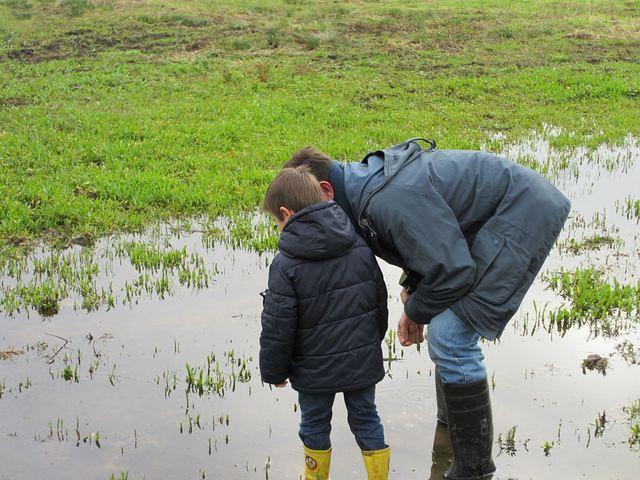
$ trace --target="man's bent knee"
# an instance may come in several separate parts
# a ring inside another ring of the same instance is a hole
[[[484,360],[481,349],[478,343],[480,336],[473,327],[457,317],[450,309],[445,311],[434,317],[429,325],[427,335],[429,355],[434,363],[444,383],[471,383],[486,377],[486,370],[484,364]]]

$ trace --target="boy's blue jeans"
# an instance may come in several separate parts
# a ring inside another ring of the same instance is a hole
[[[375,385],[364,389],[353,391],[344,392],[344,398],[348,413],[347,419],[351,430],[361,450],[366,451],[377,450],[386,448],[383,428],[375,404]],[[336,393],[311,393],[299,392],[299,401],[301,417],[299,436],[306,447],[313,450],[326,450],[331,447],[330,436],[331,429],[332,407]]]
[[[471,325],[461,319],[451,310],[447,309],[433,318],[427,328],[427,343],[430,357],[435,364],[443,383],[467,384],[481,380],[486,377],[486,369],[481,348],[478,344],[480,336]]]

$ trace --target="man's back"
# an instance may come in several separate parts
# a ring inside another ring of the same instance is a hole
[[[486,152],[451,150],[422,150],[416,142],[411,141],[383,151],[375,152],[368,157],[373,182],[361,174],[352,175],[350,171],[363,169],[350,163],[344,166],[343,178],[334,182],[339,190],[341,181],[345,192],[348,204],[344,205],[358,224],[363,236],[378,256],[411,272],[416,280],[416,294],[412,295],[405,306],[405,313],[417,322],[427,323],[436,315],[450,307],[486,338],[494,339],[500,335],[509,319],[514,314],[557,237],[569,212],[570,203],[562,193],[536,172],[501,157]],[[333,168],[334,177],[339,177],[339,169]]]
[[[560,192],[537,172],[497,155],[480,151],[454,150],[436,150],[423,153],[408,167],[399,171],[395,183],[406,185],[413,180],[422,187],[427,181],[444,200],[455,216],[463,233],[467,236],[467,230],[475,228],[491,217],[498,215],[505,216],[506,211],[499,211],[501,205],[509,204],[517,209],[508,213],[507,221],[533,237],[545,231],[544,220],[538,223],[535,213],[529,210],[530,204],[536,204],[540,219],[544,219],[547,211],[565,207],[566,199]],[[517,201],[524,193],[528,196],[526,203]]]

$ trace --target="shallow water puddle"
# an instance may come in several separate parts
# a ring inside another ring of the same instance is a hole
[[[82,299],[72,292],[60,305],[60,312],[46,321],[34,312],[0,318],[0,351],[12,353],[0,356],[0,479],[31,478],[75,478],[106,479],[128,471],[128,478],[251,478],[296,479],[303,464],[297,432],[298,415],[295,391],[262,386],[257,368],[260,298],[258,292],[265,288],[269,257],[225,247],[223,243],[204,241],[201,232],[173,236],[169,227],[153,237],[125,235],[99,242],[93,256],[100,268],[92,280],[114,292],[113,307],[108,310],[103,302],[91,314],[74,308]],[[485,343],[486,360],[493,387],[497,478],[635,478],[640,464],[640,445],[633,443],[628,406],[640,398],[640,337],[633,318],[622,318],[625,327],[613,337],[598,333],[586,325],[561,331],[549,324],[548,313],[570,303],[549,288],[542,275],[499,343]],[[638,218],[625,206],[640,198],[638,143],[630,137],[620,147],[602,147],[588,158],[585,151],[555,152],[542,137],[505,149],[505,154],[531,164],[551,166],[545,170],[573,199],[574,211],[560,242],[545,267],[546,273],[596,266],[623,284],[639,283]],[[433,368],[425,347],[402,350],[397,344],[390,346],[389,376],[379,385],[378,402],[392,452],[392,478],[427,479],[431,470],[431,452],[436,432]],[[144,257],[153,266],[155,257],[143,248],[125,256],[101,254],[127,243],[162,245],[163,251],[184,251],[193,256],[190,271],[207,272],[207,286],[181,281],[179,268],[166,276],[169,287],[160,301],[156,280],[163,278],[162,261],[173,262],[168,254],[155,269],[136,270],[133,258]],[[365,478],[359,453],[346,424],[346,412],[339,398],[334,412],[332,478]],[[396,268],[383,266],[390,290],[391,326],[400,315]],[[142,274],[149,274],[151,288],[132,293],[131,305],[126,299],[126,281],[133,285]],[[583,360],[595,353],[606,359],[605,369],[582,370]],[[565,168],[554,173],[553,158],[565,162]],[[611,237],[612,241],[586,242],[596,236]],[[15,285],[15,277],[5,276],[3,285]],[[438,478],[442,462],[433,469],[433,478]]]

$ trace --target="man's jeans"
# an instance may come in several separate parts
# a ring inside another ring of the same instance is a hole
[[[344,398],[348,413],[348,422],[351,430],[361,450],[366,451],[377,450],[386,448],[383,428],[375,406],[375,385],[361,390],[344,392]],[[331,447],[330,436],[331,429],[332,407],[336,393],[309,393],[299,392],[299,401],[301,416],[299,435],[302,441],[307,448],[315,450],[326,450]]]
[[[469,384],[478,381],[486,377],[486,369],[482,352],[478,343],[480,336],[471,325],[458,318],[451,310],[447,309],[433,318],[427,328],[427,336],[428,348],[430,357],[435,364],[443,383]]]

